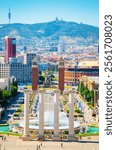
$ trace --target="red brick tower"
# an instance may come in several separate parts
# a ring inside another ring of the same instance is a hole
[[[65,68],[64,63],[64,59],[61,57],[59,61],[59,67],[58,65],[59,75],[59,89],[61,92],[62,94],[64,90],[64,74]]]
[[[38,64],[36,59],[34,59],[32,63],[32,90],[35,91],[38,89],[38,80],[39,76],[38,69]]]
[[[5,56],[5,62],[8,63],[9,62],[9,58],[13,58],[14,57],[15,59],[16,55],[16,38],[14,38],[6,37],[5,40],[6,53]]]

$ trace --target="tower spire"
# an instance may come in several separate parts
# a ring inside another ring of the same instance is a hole
[[[9,11],[8,15],[9,23],[10,25],[11,19],[11,15],[10,8],[9,6]]]

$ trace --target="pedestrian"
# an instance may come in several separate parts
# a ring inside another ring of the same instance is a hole
[[[42,147],[42,143],[41,141],[41,145]]]
[[[61,143],[61,148],[63,148],[63,143]]]

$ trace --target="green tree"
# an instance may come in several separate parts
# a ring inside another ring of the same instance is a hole
[[[79,81],[77,90],[79,93],[80,89],[80,83]]]
[[[3,90],[3,99],[6,100],[10,99],[12,95],[11,94],[9,91],[5,90]]]
[[[17,94],[17,90],[18,90],[16,86],[11,86],[11,95],[14,96]]]
[[[78,109],[75,109],[76,114],[77,113],[81,113],[82,112]]]
[[[87,95],[87,99],[89,103],[90,102],[92,106],[94,95],[94,91],[90,91]]]
[[[92,98],[94,96],[94,92],[92,91],[87,94],[87,98]]]
[[[16,86],[18,86],[17,81],[13,81],[12,86],[18,87]]]
[[[80,81],[78,85],[78,90],[80,93],[81,95],[82,93],[84,88],[82,83]]]
[[[45,76],[44,75],[40,75],[39,77],[39,81],[40,79],[43,83],[45,80]]]
[[[55,81],[56,80],[54,74],[51,74],[51,81]]]
[[[89,91],[87,87],[85,87],[82,93],[83,97],[85,95],[84,99],[85,98],[86,100],[87,96],[87,93],[88,95]]]
[[[0,88],[0,100],[4,99],[3,98],[3,92]]]
[[[69,110],[67,110],[67,113],[69,113]]]
[[[42,75],[42,71],[39,71],[39,75]]]

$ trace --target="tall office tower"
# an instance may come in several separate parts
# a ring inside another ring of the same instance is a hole
[[[6,37],[5,40],[6,51],[5,58],[5,62],[8,63],[9,62],[9,58],[15,58],[16,56],[16,38],[14,38]]]
[[[9,63],[10,69],[10,74],[11,78],[13,76],[16,78],[17,82],[21,82],[25,83],[32,82],[32,66],[30,64],[26,64],[15,62],[11,62]]]
[[[61,57],[59,61],[58,72],[59,70],[59,89],[61,92],[62,94],[64,90],[64,74],[65,68],[64,63],[64,59]]]
[[[38,69],[38,65],[36,57],[35,57],[33,61],[32,62],[32,90],[35,91],[38,89],[38,80],[39,76]]]
[[[0,63],[0,79],[3,78],[9,78],[10,76],[10,69],[9,64],[4,63]]]
[[[0,79],[2,79],[6,82],[4,83],[3,82],[4,85],[3,86],[7,85],[6,86],[8,91],[9,90],[10,92],[10,69],[9,64],[4,63],[0,63]],[[1,88],[2,88],[1,84],[0,87]],[[5,84],[6,83],[7,81],[7,84]]]

